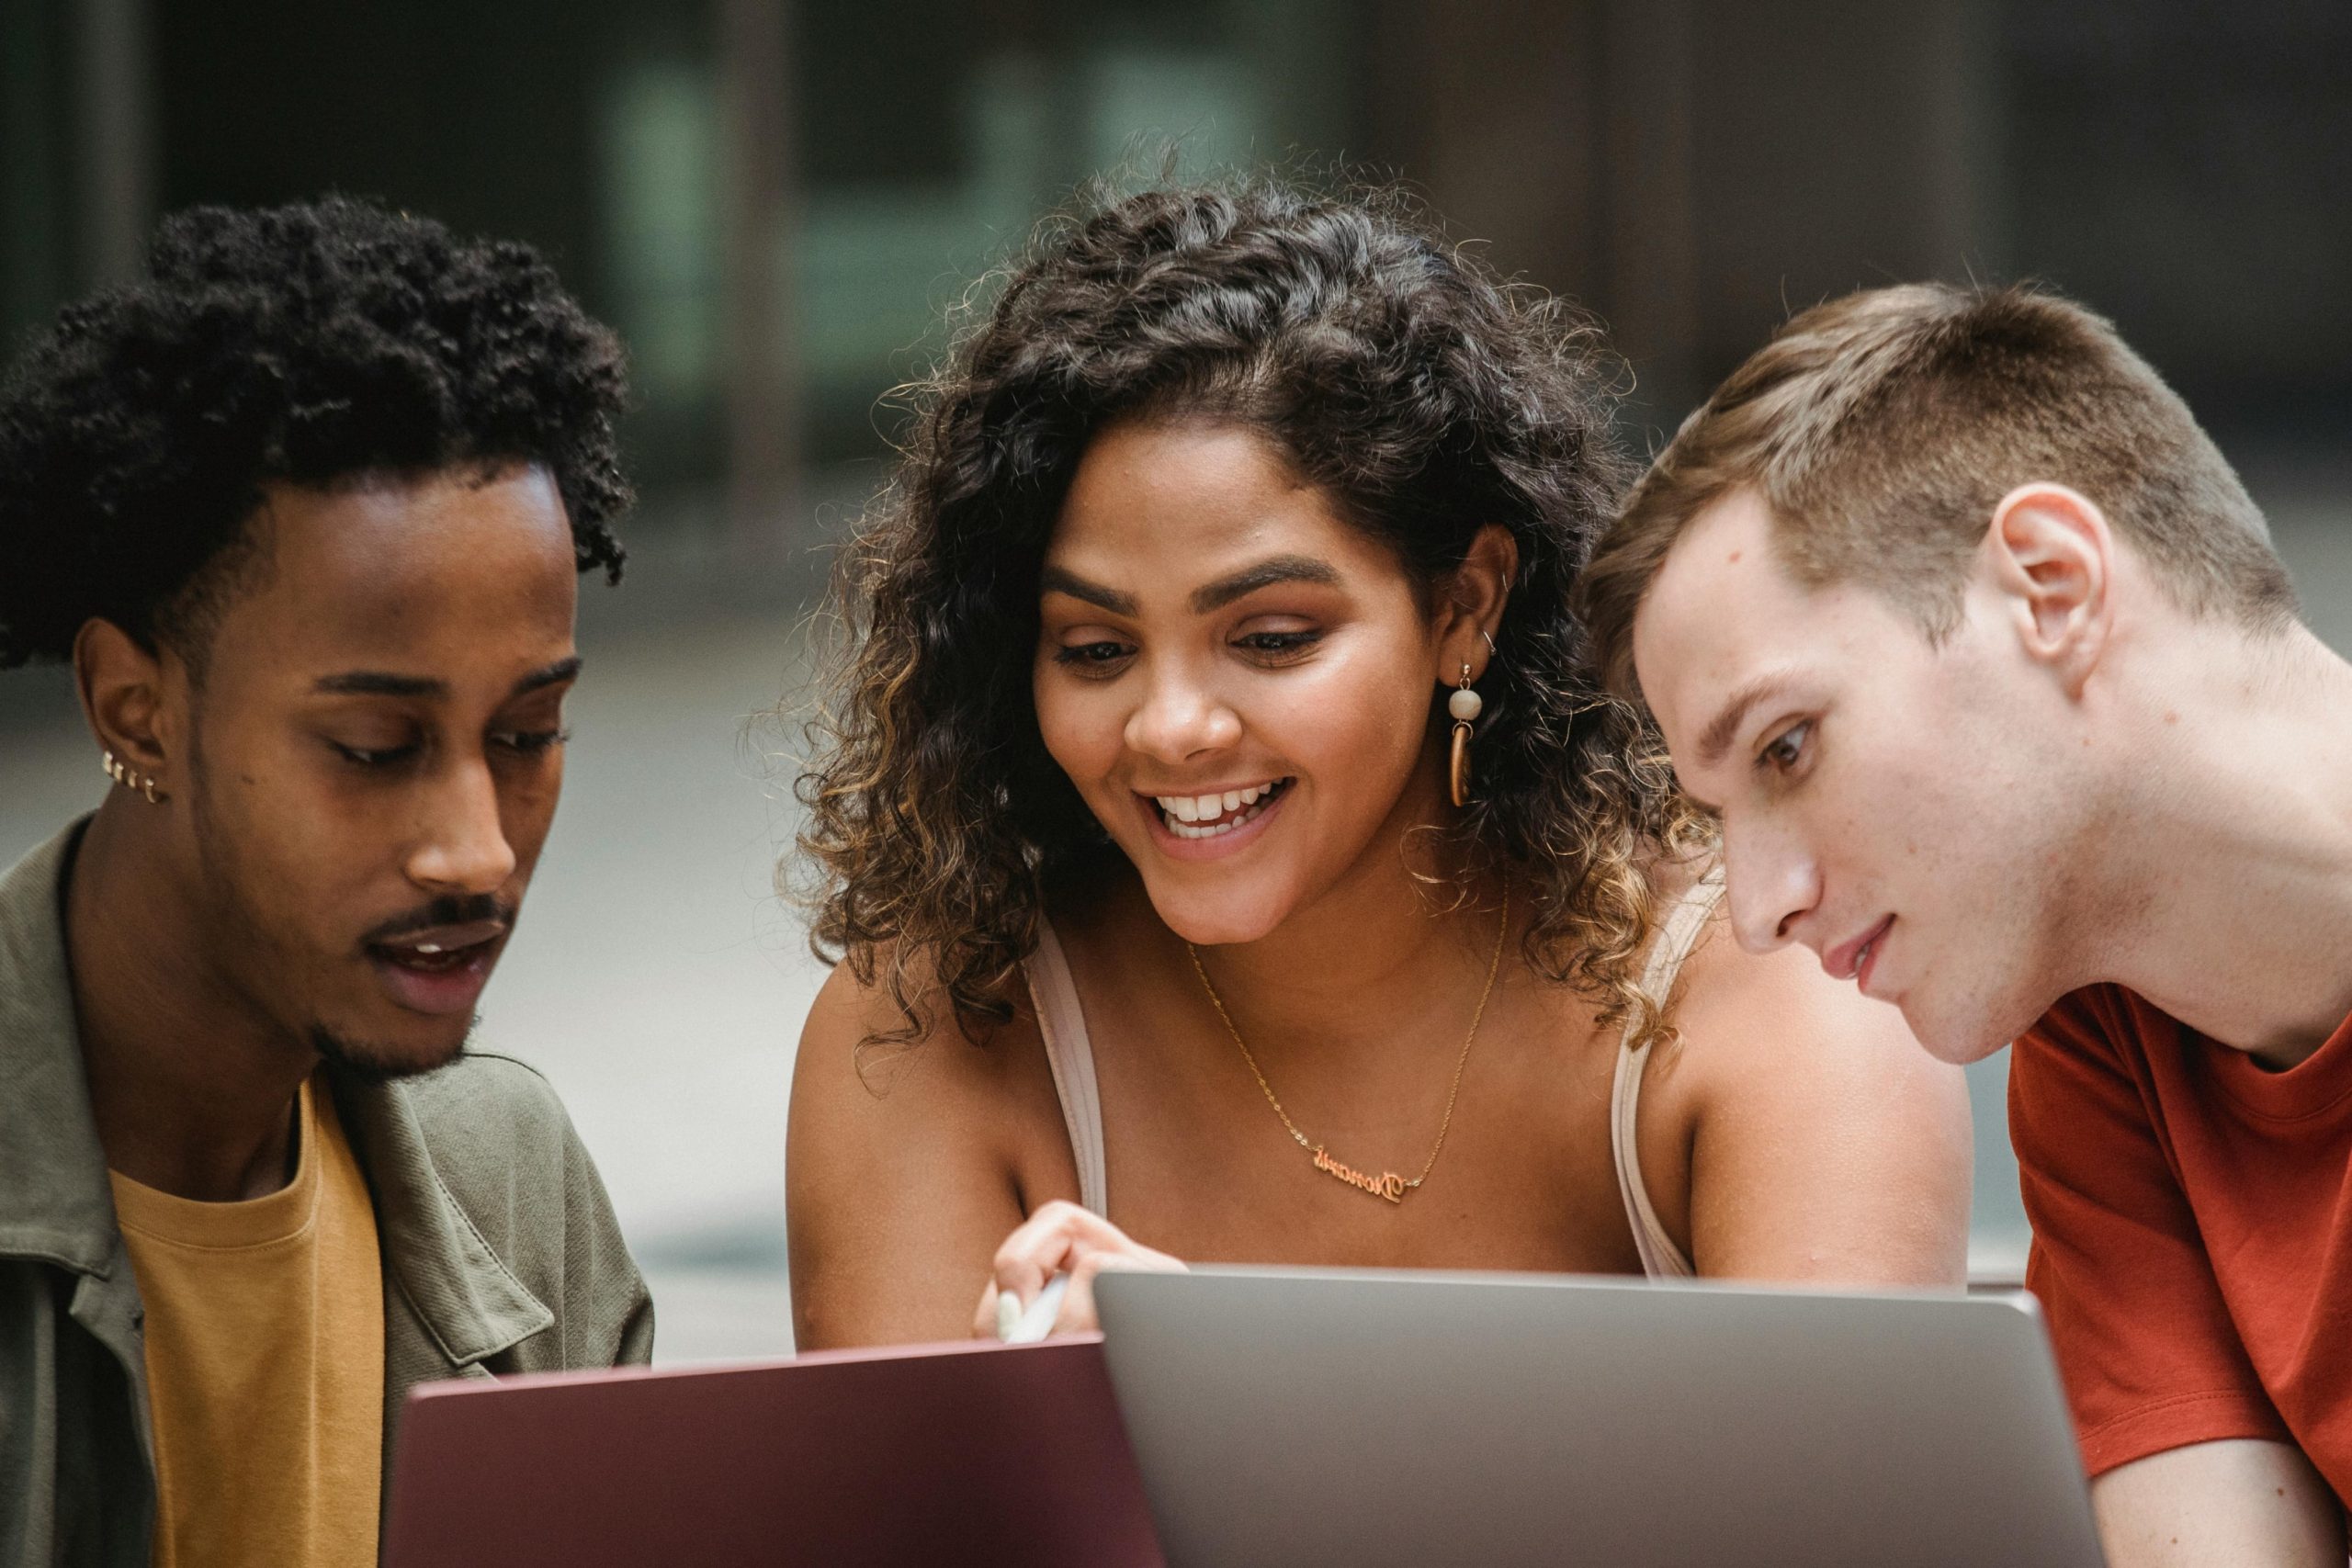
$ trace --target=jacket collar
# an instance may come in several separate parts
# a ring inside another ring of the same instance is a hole
[[[77,1029],[62,917],[63,887],[87,817],[76,820],[0,877],[0,1255],[38,1258],[85,1276],[109,1277],[122,1255],[104,1155],[92,1115]],[[483,1359],[552,1325],[553,1314],[495,1255],[443,1183],[410,1097],[401,1084],[368,1084],[330,1073],[337,1108],[371,1188],[386,1265],[442,1353],[455,1368]]]
[[[390,1274],[451,1367],[462,1367],[489,1358],[554,1325],[554,1314],[501,1259],[448,1190],[437,1169],[412,1097],[403,1084],[363,1084],[341,1073],[329,1074],[337,1111],[374,1194],[380,1247]]]
[[[78,1040],[61,909],[63,879],[86,819],[83,818],[35,850],[0,878],[0,1253],[41,1258],[84,1275],[107,1275],[117,1250],[117,1233],[105,1159],[95,1125]]]

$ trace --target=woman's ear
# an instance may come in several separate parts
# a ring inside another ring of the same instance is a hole
[[[1439,667],[1435,674],[1439,683],[1450,686],[1459,683],[1463,665],[1468,665],[1474,681],[1484,675],[1517,572],[1520,558],[1516,539],[1507,528],[1491,523],[1478,529],[1463,560],[1444,584],[1435,611]]]

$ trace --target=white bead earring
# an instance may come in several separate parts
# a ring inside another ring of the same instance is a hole
[[[1471,668],[1467,662],[1463,662],[1458,688],[1448,696],[1447,710],[1453,720],[1450,773],[1451,799],[1456,807],[1465,807],[1470,802],[1470,744],[1474,723],[1483,711],[1483,699],[1471,686]]]
[[[1448,695],[1447,709],[1453,721],[1450,769],[1450,795],[1455,807],[1464,807],[1470,803],[1470,746],[1474,724],[1483,711],[1483,698],[1472,687],[1472,670],[1466,660],[1462,665],[1457,689]],[[1481,629],[1480,635],[1489,649],[1490,663],[1498,654],[1493,637]]]

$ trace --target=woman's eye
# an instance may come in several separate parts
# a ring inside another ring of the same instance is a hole
[[[1053,656],[1057,664],[1082,666],[1100,666],[1111,664],[1126,656],[1130,649],[1125,644],[1104,640],[1058,647]]]
[[[1236,645],[1255,653],[1276,657],[1301,652],[1319,640],[1320,632],[1299,630],[1295,631],[1263,631],[1246,634],[1236,639]]]
[[[1783,773],[1788,772],[1801,760],[1812,723],[1808,719],[1792,726],[1767,743],[1760,754],[1760,761]]]

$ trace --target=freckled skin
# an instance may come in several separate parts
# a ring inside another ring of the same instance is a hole
[[[1741,942],[1757,952],[1795,941],[1825,955],[1895,917],[1876,957],[1870,992],[1899,1004],[1915,1035],[1940,1059],[1966,1062],[1996,1052],[2030,1024],[2077,961],[2083,922],[2064,868],[2097,852],[2100,833],[2052,753],[2091,744],[2079,716],[2018,653],[1997,607],[1972,589],[1962,625],[1939,644],[1886,600],[1857,585],[1806,589],[1780,567],[1764,503],[1742,491],[1706,507],[1668,556],[1645,600],[1634,627],[1635,666],[1687,790],[1722,810],[1730,899]],[[1703,761],[1697,739],[1732,694],[1774,671],[1792,676],[1784,695],[1756,705],[1721,761]],[[1801,761],[1784,771],[1765,750],[1803,724]]]

